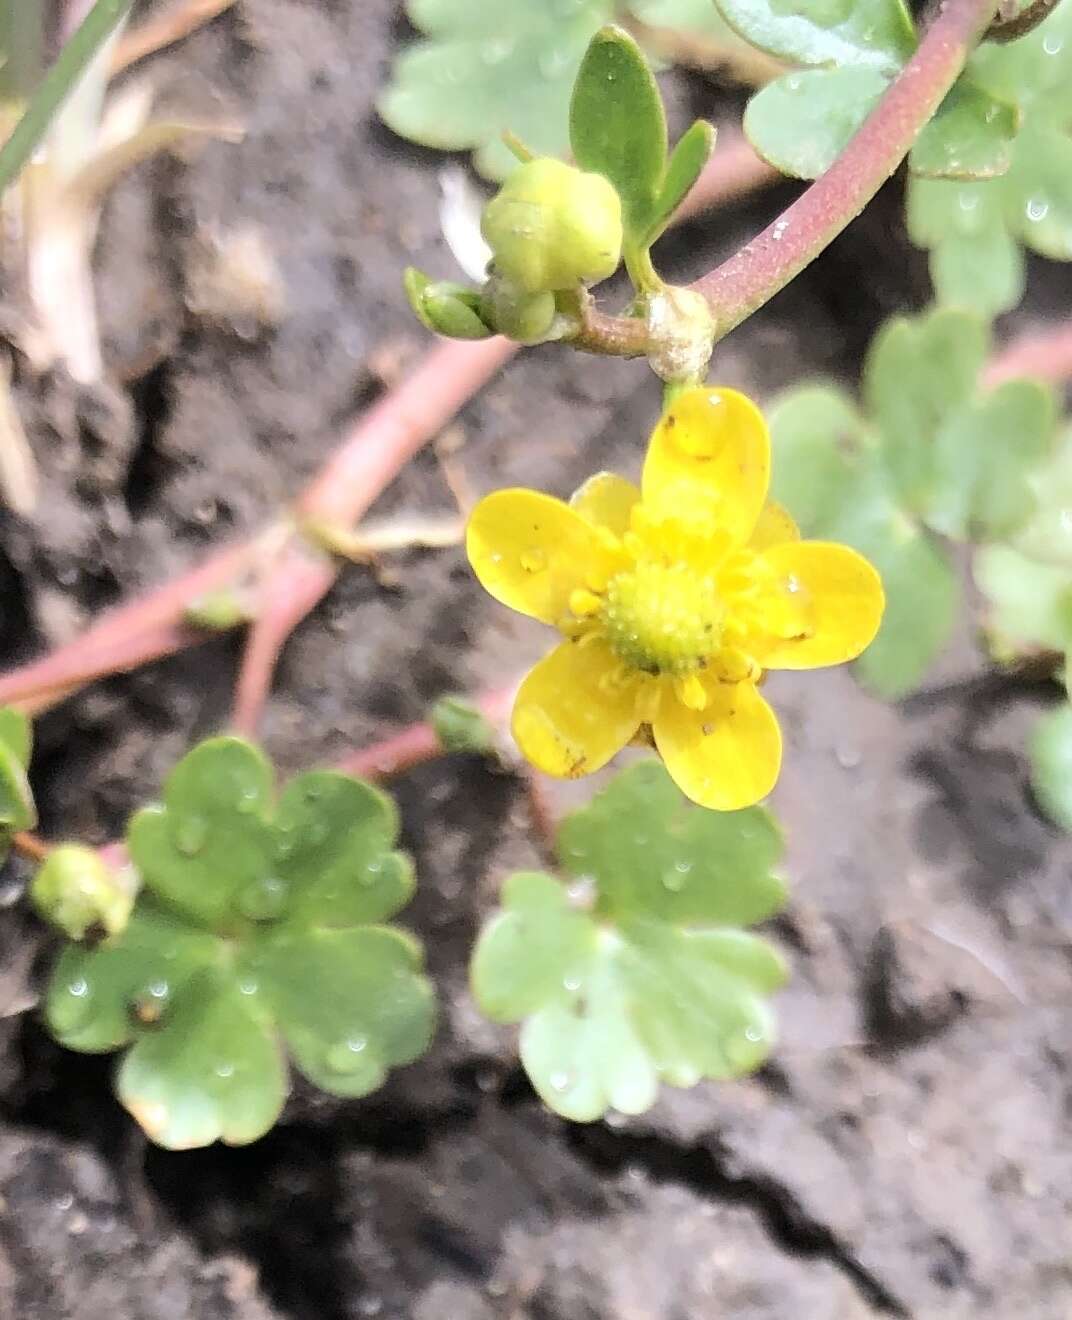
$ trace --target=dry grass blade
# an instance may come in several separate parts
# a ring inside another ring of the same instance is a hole
[[[233,6],[236,0],[181,0],[178,4],[156,17],[146,21],[126,34],[116,47],[112,58],[111,71],[114,76],[138,61],[183,39]]]
[[[6,505],[19,515],[26,516],[32,513],[36,506],[38,491],[38,476],[35,460],[12,397],[10,365],[6,355],[0,355],[0,495]]]

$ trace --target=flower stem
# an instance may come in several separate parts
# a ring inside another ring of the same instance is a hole
[[[945,0],[915,53],[893,81],[874,110],[833,165],[753,241],[690,287],[705,295],[717,324],[718,338],[723,337],[776,294],[819,255],[866,206],[907,155],[916,138],[953,85],[995,11],[995,0]]]
[[[1014,340],[994,357],[987,368],[984,378],[987,385],[994,386],[1011,379],[1028,376],[1059,384],[1072,378],[1072,321],[1065,321],[1046,329],[1025,334]]]

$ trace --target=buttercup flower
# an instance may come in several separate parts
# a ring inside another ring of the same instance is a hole
[[[467,553],[481,583],[497,601],[558,628],[566,639],[537,664],[518,689],[512,731],[525,757],[546,774],[573,778],[599,769],[646,725],[674,781],[695,802],[718,811],[742,808],[763,798],[777,781],[782,743],[775,715],[756,687],[765,669],[806,669],[842,663],[858,656],[877,632],[885,602],[878,573],[862,556],[840,544],[803,540],[787,511],[767,500],[770,465],[769,430],[755,405],[736,391],[696,387],[680,394],[655,427],[639,487],[608,472],[595,475],[566,502],[532,490],[496,491],[476,505],[468,528]]]

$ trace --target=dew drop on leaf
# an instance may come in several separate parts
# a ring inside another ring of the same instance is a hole
[[[241,994],[248,996],[255,994],[258,989],[258,984],[256,980],[252,978],[247,978],[239,981],[239,990]]]
[[[363,1056],[367,1046],[367,1038],[360,1034],[354,1034],[329,1049],[326,1059],[327,1065],[332,1071],[342,1075],[351,1074],[366,1066]]]
[[[1049,211],[1049,203],[1045,200],[1041,198],[1033,198],[1028,201],[1025,210],[1025,214],[1028,220],[1034,223],[1040,222],[1045,218]]]
[[[256,810],[259,802],[259,794],[255,788],[247,787],[241,791],[236,802],[236,810],[242,814],[251,814]]]
[[[558,1071],[551,1074],[549,1078],[549,1084],[552,1090],[560,1094],[569,1090],[572,1085],[572,1079],[569,1073],[564,1071]]]
[[[235,1067],[233,1063],[227,1061],[223,1061],[216,1064],[214,1071],[217,1076],[222,1079],[226,1079],[232,1077],[235,1071]]]
[[[281,913],[286,899],[286,886],[279,878],[268,876],[253,882],[242,891],[238,898],[238,906],[243,915],[255,921],[272,920]]]
[[[87,981],[84,977],[80,977],[69,983],[67,989],[69,994],[76,998],[86,998],[89,994],[89,985]]]
[[[510,57],[514,50],[515,43],[512,38],[501,36],[496,36],[483,43],[480,49],[481,59],[485,65],[492,66],[499,64]]]
[[[174,841],[179,852],[186,857],[194,857],[202,851],[207,841],[208,833],[208,823],[204,817],[197,815],[190,815],[180,819],[177,823]]]

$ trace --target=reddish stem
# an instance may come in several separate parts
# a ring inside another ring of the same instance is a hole
[[[335,763],[334,768],[344,773],[375,780],[385,779],[444,755],[445,751],[430,722],[421,722],[409,726],[371,746],[348,754]],[[514,684],[509,687],[493,691],[476,698],[473,703],[490,723],[497,726],[504,722],[512,705],[516,688]]]
[[[1072,378],[1072,322],[1062,322],[1051,328],[1023,335],[1001,350],[992,360],[983,377],[987,385],[994,386],[1008,380],[1026,376],[1045,380],[1057,384]]]
[[[691,286],[707,298],[717,323],[720,338],[782,289],[821,252],[859,214],[897,168],[961,72],[968,57],[996,10],[995,0],[946,0],[913,55],[833,165],[754,240]]]
[[[47,859],[52,849],[52,845],[43,840],[34,833],[23,831],[14,833],[11,837],[11,845],[14,850],[27,859],[41,863]]]

